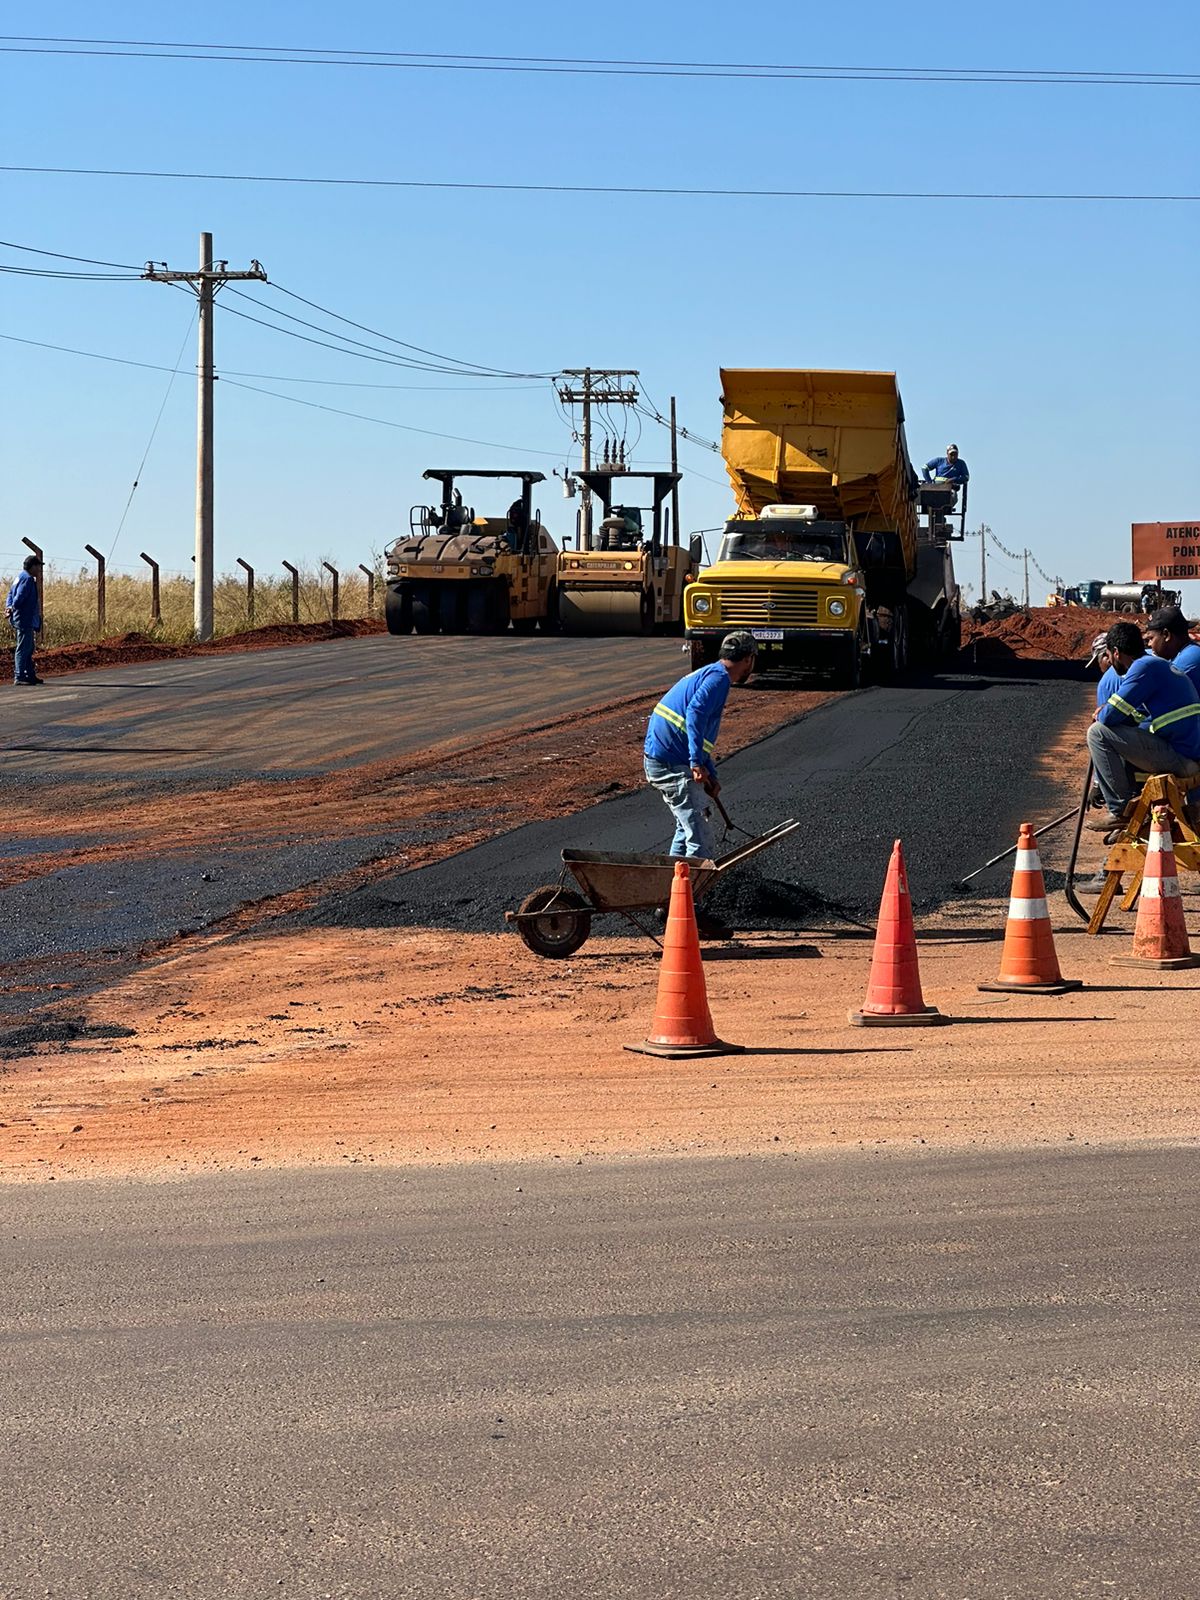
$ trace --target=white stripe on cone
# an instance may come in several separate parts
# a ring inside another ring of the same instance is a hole
[[[1178,878],[1174,876],[1161,878],[1151,877],[1142,879],[1141,896],[1147,899],[1159,898],[1157,899],[1179,898],[1181,894],[1180,884]]]
[[[1016,871],[1041,871],[1039,852],[1035,849],[1019,849],[1016,853]]]
[[[1048,919],[1048,910],[1046,898],[1010,898],[1008,915],[1011,920],[1033,920]]]

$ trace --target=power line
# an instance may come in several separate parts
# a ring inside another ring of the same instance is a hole
[[[481,376],[519,377],[526,378],[550,378],[557,375],[553,373],[526,373],[510,372],[449,356],[415,345],[364,325],[330,310],[272,281],[269,287],[327,316],[392,343],[442,362],[453,363],[458,366],[478,369]]]
[[[0,172],[176,181],[204,181],[255,184],[452,191],[748,199],[926,200],[1012,202],[1186,204],[1200,202],[1200,194],[1157,194],[1009,191],[898,191],[766,189],[631,185],[601,185],[460,181],[172,171],[141,169],[110,169],[0,164]]]
[[[323,49],[287,45],[259,46],[255,45],[61,37],[0,35],[0,51],[7,53],[92,56],[138,59],[228,61],[250,64],[352,67],[390,70],[555,75],[705,78],[789,81],[858,81],[900,83],[993,83],[1043,86],[1194,87],[1200,85],[1200,75],[1183,73],[1084,71],[1073,69],[889,67],[719,62],[677,62],[636,58],[573,58]]]
[[[11,241],[0,240],[0,246],[10,249],[84,264],[110,267],[141,274],[141,267],[133,264],[112,262],[62,253],[16,243]]]
[[[420,435],[479,446],[525,456],[534,455],[559,460],[562,452],[551,452],[444,433],[344,410],[259,388],[252,385],[226,378],[225,383],[233,387],[264,395],[293,404]]]
[[[312,385],[401,392],[447,393],[481,393],[476,386],[375,384],[350,381],[241,371],[237,369],[221,369],[218,377],[239,377]],[[0,339],[38,348],[159,372],[173,371],[169,367],[28,338],[0,332]],[[541,383],[497,384],[488,393],[536,390],[542,387]]]

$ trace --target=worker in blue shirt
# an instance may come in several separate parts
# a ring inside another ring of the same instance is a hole
[[[1147,623],[1145,637],[1148,648],[1155,656],[1171,662],[1180,670],[1186,673],[1200,698],[1200,646],[1192,641],[1187,622],[1178,606],[1162,607],[1152,614]]]
[[[965,461],[959,456],[958,447],[953,443],[946,447],[945,455],[933,458],[925,464],[923,471],[924,482],[937,481],[958,484],[966,484],[969,480],[969,472]]]
[[[1097,684],[1096,695],[1097,714],[1106,703],[1119,684],[1120,675],[1112,664],[1108,649],[1107,632],[1101,632],[1092,642],[1091,653],[1085,667],[1100,666],[1101,676]]]
[[[1105,635],[1113,665],[1120,674],[1120,682],[1087,731],[1087,745],[1105,804],[1105,814],[1084,824],[1093,831],[1110,832],[1121,817],[1134,791],[1130,769],[1188,777],[1200,773],[1200,702],[1187,675],[1171,663],[1153,654],[1144,654],[1140,629],[1132,622],[1118,622]]]
[[[675,818],[676,827],[669,853],[677,857],[713,860],[716,842],[706,813],[705,795],[716,796],[720,790],[713,754],[730,686],[745,683],[755,668],[757,645],[751,633],[737,630],[723,638],[717,661],[681,678],[657,704],[649,717],[644,746],[644,765],[647,781],[661,796]]]
[[[24,559],[23,569],[11,586],[6,601],[6,616],[14,629],[16,637],[14,656],[14,685],[37,685],[43,682],[36,674],[33,663],[35,636],[43,627],[37,578],[41,569],[41,563],[37,556],[32,555]]]

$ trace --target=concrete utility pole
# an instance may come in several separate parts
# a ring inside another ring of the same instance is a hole
[[[229,280],[267,280],[267,274],[256,259],[246,271],[229,271],[227,261],[213,261],[211,233],[200,233],[199,271],[189,272],[168,270],[166,263],[148,262],[142,278],[150,281],[187,284],[196,291],[198,302],[198,390],[194,621],[196,636],[201,642],[211,639],[213,630],[214,539],[214,478],[213,423],[214,376],[213,363],[213,312],[216,292]]]
[[[1024,551],[1024,609],[1028,610],[1030,602],[1029,571],[1029,551],[1026,547]]]
[[[988,599],[986,560],[986,548],[987,540],[990,530],[986,524],[981,524],[979,532],[981,547],[980,604],[986,604]]]
[[[582,406],[581,470],[585,472],[591,469],[591,433],[592,407],[596,404],[611,404],[636,405],[639,395],[635,380],[639,377],[638,371],[631,369],[586,369],[564,369],[558,384],[559,399],[565,404]],[[581,548],[590,550],[592,529],[591,492],[584,484],[581,503]]]

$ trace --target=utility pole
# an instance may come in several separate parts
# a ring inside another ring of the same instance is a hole
[[[267,280],[267,274],[256,259],[246,271],[229,271],[227,260],[214,263],[211,232],[200,233],[199,271],[170,271],[165,263],[148,262],[142,276],[145,280],[168,283],[186,283],[196,292],[198,303],[198,340],[197,453],[194,618],[195,633],[200,642],[211,639],[213,631],[214,539],[214,472],[213,427],[214,376],[213,361],[213,315],[216,292],[230,280]]]
[[[673,394],[670,398],[669,418],[670,424],[671,458],[671,473],[678,473],[677,427],[676,414],[676,398]],[[672,530],[674,545],[680,545],[681,535],[679,523],[679,488],[677,480],[672,487]]]
[[[588,472],[591,467],[591,438],[592,406],[598,404],[636,405],[640,395],[635,383],[640,374],[634,369],[586,369],[564,369],[557,386],[560,400],[566,405],[580,404],[582,408],[581,471]],[[590,550],[592,529],[591,492],[585,483],[581,503],[581,548]]]
[[[988,599],[986,559],[986,543],[990,530],[986,524],[980,524],[979,535],[981,543],[981,551],[980,604],[986,604]]]
[[[1029,570],[1029,551],[1027,547],[1024,550],[1024,609],[1028,610],[1030,603]]]

